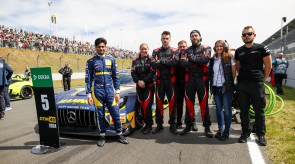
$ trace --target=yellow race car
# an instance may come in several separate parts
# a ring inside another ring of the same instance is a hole
[[[24,99],[28,99],[32,97],[33,95],[33,88],[32,81],[29,81],[30,78],[26,77],[27,78],[22,78],[21,76],[17,75],[16,76],[12,78],[12,82],[9,86],[9,88],[8,92],[11,100]]]

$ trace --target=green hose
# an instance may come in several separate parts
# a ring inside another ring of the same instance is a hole
[[[265,116],[271,116],[278,113],[279,112],[283,109],[284,103],[283,99],[279,96],[277,94],[276,96],[274,92],[268,85],[264,84],[264,86],[268,89],[269,93],[270,96],[269,101],[265,109],[264,110]],[[277,98],[281,101],[281,105],[279,109],[277,111],[273,112],[272,112],[276,104],[276,98]],[[255,112],[253,111],[253,107],[254,106],[250,105],[249,113],[251,116],[255,116]],[[255,119],[251,119],[250,123],[256,122],[255,121]]]

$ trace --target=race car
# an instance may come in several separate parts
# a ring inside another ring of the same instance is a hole
[[[61,134],[70,134],[85,135],[98,136],[97,118],[96,116],[97,114],[94,106],[89,106],[86,92],[84,88],[76,88],[69,91],[63,93],[56,96],[56,106],[58,114],[58,118],[59,128]],[[142,118],[142,113],[138,104],[136,100],[136,91],[135,84],[132,79],[130,70],[120,71],[120,101],[118,102],[123,131],[123,135],[128,135],[136,129],[141,127],[143,125]],[[112,136],[117,134],[114,128],[114,123],[112,118],[107,108],[105,108],[106,134],[108,136]],[[154,102],[152,106],[153,111],[153,115],[155,115],[156,104],[154,98]],[[167,99],[165,102],[165,109],[168,105]]]
[[[22,78],[21,76],[17,75],[16,76],[12,78],[12,82],[9,86],[9,91],[8,91],[11,100],[24,99],[28,99],[32,97],[33,95],[33,86],[32,81],[29,81],[29,78]]]

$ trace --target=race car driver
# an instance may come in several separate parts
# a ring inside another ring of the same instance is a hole
[[[105,55],[107,41],[103,38],[99,38],[95,40],[95,47],[97,54],[92,58],[87,61],[85,77],[86,89],[86,93],[88,96],[88,102],[90,106],[94,104],[97,112],[98,127],[100,138],[97,144],[100,147],[104,146],[105,140],[106,142],[105,135],[106,131],[105,126],[105,114],[104,103],[109,111],[112,118],[113,118],[114,124],[118,138],[119,142],[125,144],[129,143],[127,139],[122,135],[122,128],[120,116],[118,107],[117,103],[120,99],[120,87],[119,74],[116,62],[114,58]],[[117,91],[114,95],[114,88]]]
[[[137,100],[138,101],[143,112],[143,118],[145,123],[145,127],[141,130],[143,134],[149,134],[152,129],[153,122],[152,117],[152,106],[154,99],[154,94],[155,90],[154,83],[153,77],[154,79],[155,72],[152,68],[150,62],[151,64],[151,59],[149,56],[148,50],[149,50],[148,46],[146,43],[142,43],[139,47],[140,51],[137,58],[132,62],[131,73],[133,80],[136,84],[136,88]]]
[[[154,70],[156,70],[157,77],[156,84],[156,120],[157,126],[153,133],[153,134],[157,133],[163,129],[163,105],[165,94],[167,95],[169,103],[169,118],[170,130],[173,134],[177,135],[178,133],[176,129],[175,119],[176,119],[175,93],[175,66],[178,64],[179,60],[175,55],[176,48],[170,47],[171,35],[169,31],[164,31],[161,36],[162,47],[155,49],[152,54],[152,61],[151,63]]]
[[[208,106],[207,71],[207,65],[209,61],[211,54],[211,47],[207,46],[201,44],[201,35],[198,30],[194,30],[190,33],[190,37],[192,44],[181,56],[180,63],[182,67],[186,67],[187,73],[185,79],[186,82],[185,87],[186,106],[187,106],[185,121],[186,127],[180,134],[183,135],[191,131],[192,126],[194,121],[194,113],[195,95],[197,91],[197,93],[200,106],[203,123],[203,125],[205,128],[205,133],[207,137],[212,138],[213,135],[210,129],[211,124]]]

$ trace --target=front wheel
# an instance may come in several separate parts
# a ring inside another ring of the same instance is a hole
[[[31,98],[33,94],[33,90],[31,86],[23,86],[21,90],[21,96],[23,99],[27,99]]]

